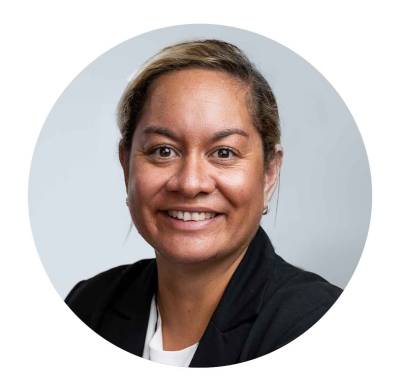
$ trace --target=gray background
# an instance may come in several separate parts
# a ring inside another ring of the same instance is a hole
[[[281,177],[278,207],[276,193],[271,204],[271,213],[263,218],[262,224],[269,235],[277,252],[290,263],[319,274],[343,288],[350,278],[359,259],[367,236],[371,209],[371,184],[368,162],[361,136],[351,115],[344,103],[329,83],[306,61],[285,47],[262,36],[238,29],[214,25],[182,25],[150,32],[125,42],[102,55],[80,73],[65,90],[52,109],[39,136],[32,162],[29,187],[29,202],[32,231],[41,260],[56,290],[63,298],[76,282],[114,266],[154,256],[153,250],[134,230],[127,236],[130,224],[130,218],[125,202],[125,190],[117,153],[118,133],[115,118],[116,105],[129,78],[147,59],[163,47],[183,40],[215,37],[238,45],[257,66],[270,83],[277,98],[281,117],[282,139],[285,154]]]

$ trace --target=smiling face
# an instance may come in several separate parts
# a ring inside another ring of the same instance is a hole
[[[143,112],[135,130],[130,154],[121,153],[121,162],[123,166],[128,195],[128,203],[133,221],[139,232],[155,249],[157,256],[175,263],[193,263],[220,260],[238,256],[244,251],[257,230],[265,203],[265,194],[272,189],[276,181],[276,171],[265,171],[261,136],[253,125],[247,102],[248,87],[224,72],[200,69],[185,69],[164,74],[154,81],[150,88]]]

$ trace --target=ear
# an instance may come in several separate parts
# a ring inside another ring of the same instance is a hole
[[[273,195],[278,183],[280,171],[283,159],[283,150],[281,145],[277,144],[275,147],[275,156],[270,162],[266,171],[265,175],[264,196],[264,208],[266,208]]]
[[[126,189],[127,190],[128,190],[129,170],[129,154],[126,148],[120,144],[119,147],[119,159],[123,170]]]

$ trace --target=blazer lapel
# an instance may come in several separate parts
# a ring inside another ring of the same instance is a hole
[[[199,345],[189,366],[192,367],[215,367],[233,364],[238,362],[242,348],[242,344],[245,340],[249,332],[251,324],[244,324],[237,327],[231,331],[225,332],[220,331],[214,323],[210,322],[204,334],[199,343]]]
[[[156,290],[157,284],[157,272],[155,260],[153,258],[144,269],[134,282],[127,281],[126,285],[122,284],[125,288],[120,296],[113,306],[105,313],[98,328],[98,333],[106,339],[121,348],[129,352],[138,356],[142,356],[143,352],[152,298]],[[132,279],[128,275],[127,280]]]
[[[227,365],[240,362],[240,355],[253,323],[261,308],[264,293],[269,283],[272,272],[273,258],[275,253],[272,245],[263,229],[260,227],[250,244],[243,259],[234,273],[208,325],[189,367],[210,367]]]

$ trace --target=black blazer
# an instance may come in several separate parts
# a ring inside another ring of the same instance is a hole
[[[243,259],[234,273],[200,341],[189,367],[206,367],[228,365],[253,359],[275,350],[296,338],[317,322],[332,305],[341,293],[341,289],[331,284],[316,274],[304,271],[289,264],[276,254],[270,241],[260,226]],[[138,356],[142,356],[146,334],[151,302],[157,287],[157,271],[155,259],[146,259],[133,264],[116,267],[77,284],[68,295],[65,301],[77,316],[101,336],[119,347]]]

